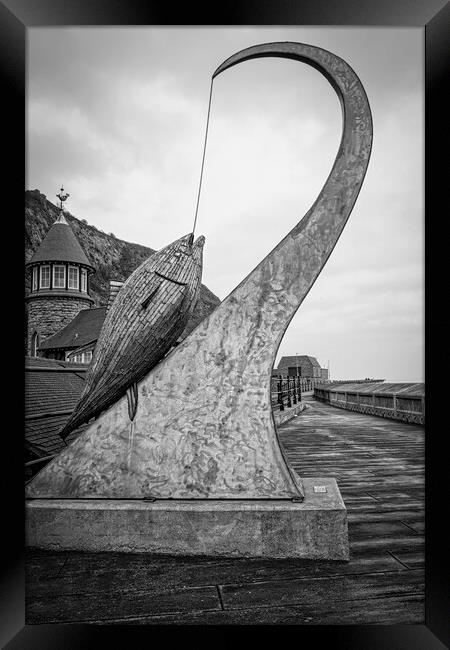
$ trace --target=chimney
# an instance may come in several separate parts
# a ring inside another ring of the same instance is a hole
[[[118,292],[122,286],[123,286],[124,282],[110,280],[109,287],[109,295],[106,312],[107,314],[112,304],[115,299]]]

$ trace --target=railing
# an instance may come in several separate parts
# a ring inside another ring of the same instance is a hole
[[[367,378],[369,379],[355,379],[335,380],[329,379],[325,380],[321,379],[316,380],[316,385],[341,384],[362,384],[377,383],[381,383],[385,381],[384,379],[373,379]]]
[[[364,392],[360,393],[354,390],[344,391],[333,390],[324,386],[319,386],[314,388],[314,397],[335,406],[368,414],[403,420],[403,421],[420,424],[424,424],[425,418],[425,399],[424,395],[400,394],[385,392],[379,394],[375,391],[371,393]]]
[[[287,377],[280,376],[272,376],[271,381],[271,400],[272,408],[282,411],[286,408],[290,408],[301,402],[303,392],[312,391],[316,383],[322,381],[317,378],[306,378],[298,376]]]

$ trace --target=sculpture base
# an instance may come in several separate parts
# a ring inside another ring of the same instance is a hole
[[[152,502],[142,500],[82,499],[77,500],[55,499],[38,499],[26,501],[26,542],[28,546],[56,550],[131,552],[177,555],[204,555],[230,557],[256,557],[349,560],[347,513],[335,480],[328,478],[302,478],[306,497],[302,503],[285,500],[226,501],[214,500],[159,500]]]

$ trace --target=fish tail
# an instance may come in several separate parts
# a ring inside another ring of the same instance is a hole
[[[128,405],[128,414],[131,422],[133,422],[134,418],[136,414],[138,403],[138,392],[137,383],[133,381],[133,384],[127,389],[126,393]]]
[[[59,435],[67,445],[66,440],[67,436],[85,421],[80,415],[77,408],[69,418],[65,424],[59,432],[58,431]]]
[[[62,429],[58,432],[64,443],[67,445],[66,439],[70,432],[75,428],[73,425],[73,420],[70,418],[68,422],[64,425]]]

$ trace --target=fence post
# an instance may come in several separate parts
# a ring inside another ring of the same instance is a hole
[[[280,375],[280,378],[278,384],[278,399],[280,406],[280,411],[284,411],[283,395],[282,384],[282,375]]]
[[[293,404],[296,405],[297,403],[296,384],[296,378],[294,375],[292,384],[293,384],[292,388],[293,400]]]
[[[290,390],[290,378],[288,374],[287,379],[287,406],[288,408],[292,407],[291,397]]]

